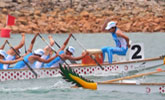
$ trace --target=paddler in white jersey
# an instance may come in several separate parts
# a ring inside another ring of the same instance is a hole
[[[46,60],[50,58],[51,57],[53,53],[52,49],[48,46],[47,46],[43,49],[44,51],[44,53],[41,57],[41,58]],[[44,67],[44,62],[42,62],[36,61],[34,67],[36,68],[40,68]],[[50,46],[53,46],[55,42],[53,39],[53,38],[50,34],[48,37],[50,42]]]
[[[6,52],[4,50],[0,50],[0,70],[3,70],[3,65],[6,64],[13,64],[19,61],[23,60],[23,58],[22,57],[18,59],[10,61],[7,61],[5,60],[6,56]]]
[[[103,62],[105,59],[105,53],[109,54],[108,55],[108,62],[111,63],[112,63],[113,58],[113,54],[122,55],[126,55],[127,51],[130,46],[129,42],[129,38],[119,29],[117,28],[116,23],[117,22],[111,21],[108,19],[107,19],[104,24],[102,28],[104,30],[102,31],[110,32],[116,44],[116,47],[107,46],[102,48],[103,58]]]
[[[7,51],[6,55],[7,53],[5,60],[8,61],[14,60],[18,58],[18,57],[15,51],[11,48]],[[20,34],[22,35],[22,39],[18,46],[15,46],[14,49],[19,53],[20,53],[19,49],[23,47],[25,42],[25,34],[24,33]],[[3,67],[3,69],[8,69],[10,66],[10,64],[4,64]]]

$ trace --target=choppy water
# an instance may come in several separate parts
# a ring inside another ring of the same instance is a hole
[[[79,99],[88,100],[163,100],[165,99],[165,95],[155,94],[149,94],[127,93],[118,92],[102,91],[97,91],[82,89],[76,89],[70,88],[71,84],[70,83],[66,83],[61,77],[53,77],[55,78],[50,78],[42,79],[34,80],[36,79],[30,80],[14,81],[0,82],[0,100],[54,100],[81,100]],[[165,34],[163,33],[153,33],[155,34],[147,33],[134,33],[130,34],[127,34],[133,42],[143,43],[144,45],[145,58],[161,56],[161,55],[165,54]],[[75,34],[75,37],[87,48],[101,48],[101,47],[109,45],[110,46],[114,46],[114,43],[110,34]],[[153,75],[145,77],[143,80],[149,82],[165,82],[164,74],[160,74],[162,75]],[[106,76],[100,75],[102,76],[96,75],[98,76],[87,76],[87,78],[95,81],[108,80],[113,78],[116,76]],[[61,45],[68,35],[64,34],[55,34],[57,35],[53,35],[54,39]],[[76,50],[75,56],[79,56],[82,51],[82,49],[72,38],[69,43],[69,45],[75,46]],[[11,36],[13,38],[9,39],[9,40],[12,45],[14,45],[18,44],[21,38],[20,34],[16,34]],[[42,40],[38,37],[37,39],[33,50],[37,49],[38,48],[42,48],[46,46]],[[33,35],[26,35],[26,47],[27,49],[30,42],[33,37]],[[0,46],[5,41],[1,37],[0,42]],[[145,70],[144,72],[152,71],[156,69],[151,69],[149,70]],[[6,44],[5,50],[8,50],[8,46]],[[48,35],[42,35],[46,38],[46,40]],[[161,66],[162,69],[165,69],[164,66]],[[24,52],[24,48],[23,47],[22,52],[23,53]],[[56,45],[54,48],[57,49]]]

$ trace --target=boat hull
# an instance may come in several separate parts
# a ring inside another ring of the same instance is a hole
[[[111,75],[115,73],[115,74],[126,73],[134,71],[138,71],[143,70],[150,68],[152,68],[158,66],[163,65],[163,58],[160,57],[156,58],[152,58],[143,60],[133,61],[121,62],[110,64],[106,64],[108,63],[102,64],[104,70],[100,70],[102,69],[98,66],[96,65],[89,65],[75,64],[71,64],[70,67],[77,73],[83,75]],[[9,69],[7,70],[0,70],[0,81],[13,80],[33,79],[35,78],[35,77],[31,71],[27,69]],[[38,78],[44,78],[55,77],[60,76],[59,71],[60,73],[60,69],[58,68],[42,68],[40,69],[36,69],[34,70],[38,75],[37,79]]]

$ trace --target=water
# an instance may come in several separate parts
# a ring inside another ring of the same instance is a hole
[[[33,80],[12,81],[0,82],[0,100],[35,100],[81,100],[79,99],[88,100],[141,100],[147,100],[145,99],[154,100],[164,100],[165,96],[165,95],[157,94],[150,94],[128,93],[117,92],[103,91],[96,91],[84,89],[80,88],[81,89],[76,89],[70,88],[71,84],[66,82],[60,77],[53,77],[55,78],[37,79],[38,80],[32,79]],[[165,54],[165,34],[163,33],[153,33],[155,34],[147,33],[133,33],[131,34],[127,34],[133,42],[143,43],[144,45],[144,50],[145,58],[154,57],[160,56]],[[114,46],[114,43],[110,34],[77,34],[73,35],[82,43],[85,48],[100,48],[104,46]],[[164,74],[162,75],[153,75],[145,77],[143,80],[147,82],[165,82]],[[108,80],[113,78],[116,76],[106,76],[100,75],[102,76],[87,76],[86,78],[96,81]],[[72,39],[71,38],[68,45],[73,45],[76,49],[75,57],[81,55],[81,53],[83,49],[79,46],[77,42]],[[56,42],[62,45],[64,41],[67,37],[69,35],[65,34],[56,34],[51,36],[56,40]],[[21,38],[20,34],[15,34],[11,36],[12,38],[8,41],[14,46],[20,42]],[[41,40],[38,36],[33,49],[34,50],[38,48],[42,48],[46,46],[42,40]],[[33,35],[26,34],[26,49],[30,43],[30,42],[33,37]],[[0,44],[1,46],[5,39],[1,38],[0,40]],[[142,71],[145,72],[153,71],[156,69],[151,69],[149,70]],[[47,40],[48,40],[47,35],[43,34],[45,35],[41,35]],[[9,47],[6,44],[5,50],[8,50]],[[22,53],[24,53],[24,46],[21,50]],[[165,69],[164,66],[161,66],[162,69]],[[57,50],[56,46],[53,47]]]

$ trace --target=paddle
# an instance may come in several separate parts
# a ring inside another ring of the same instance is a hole
[[[55,52],[56,55],[57,53],[53,47],[43,38],[40,34],[38,34],[41,39]],[[69,66],[69,64],[65,62],[67,61],[64,60],[59,56],[60,57],[62,61],[64,61],[65,64]]]
[[[105,69],[99,64],[95,58],[94,56],[93,58],[93,56],[89,54],[89,55],[95,62],[103,71]],[[77,42],[86,52],[86,48],[75,38],[73,34],[72,33],[72,37],[76,42],[77,40]]]
[[[58,46],[56,47],[61,48],[59,44],[54,40],[54,43]],[[76,64],[76,61],[72,60],[68,60],[73,64]]]
[[[26,46],[26,42],[24,45],[25,55],[27,53]]]
[[[106,84],[118,81],[128,79],[140,77],[149,75],[162,72],[165,72],[165,70],[163,70],[159,69],[159,70],[151,72],[145,73],[134,75],[124,77],[110,80],[101,82],[99,82],[97,83]]]
[[[27,66],[30,70],[35,76],[37,79],[37,73],[32,69],[28,63],[24,61],[24,58],[23,61]],[[7,41],[7,43],[10,47],[11,48],[13,49],[16,54],[20,57],[21,57],[17,51],[13,48],[11,44]]]

